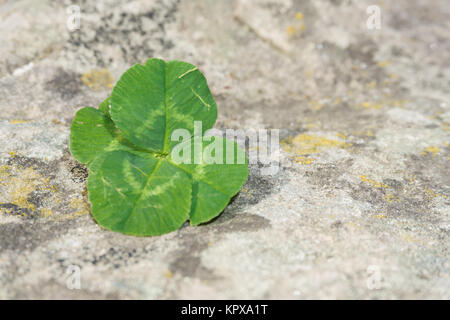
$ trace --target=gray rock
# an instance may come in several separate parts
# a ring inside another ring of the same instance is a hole
[[[182,298],[387,299],[450,299],[449,238],[449,93],[450,70],[448,66],[450,8],[444,0],[429,5],[423,0],[385,2],[381,8],[381,30],[369,30],[366,26],[368,1],[177,1],[78,1],[82,18],[79,30],[69,31],[66,25],[70,1],[0,1],[0,34],[5,43],[0,52],[0,299],[36,298],[55,299],[127,298],[148,299]],[[98,105],[108,95],[114,82],[130,66],[153,56],[190,61],[203,71],[219,106],[218,128],[273,128],[281,130],[280,168],[275,175],[262,175],[261,164],[251,165],[247,183],[217,219],[199,227],[184,226],[175,232],[160,237],[138,238],[106,231],[92,219],[86,193],[87,169],[72,158],[67,147],[71,121],[78,107]]]

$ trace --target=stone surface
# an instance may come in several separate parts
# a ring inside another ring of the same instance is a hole
[[[0,1],[0,34],[5,43],[0,49],[0,299],[35,298],[127,298],[150,299],[178,298],[391,299],[450,299],[449,230],[449,174],[450,70],[448,53],[450,49],[450,8],[446,1],[405,0],[393,1],[295,1],[291,0],[177,1],[78,1],[81,13],[80,30],[68,31],[66,24],[70,1]],[[77,108],[97,105],[110,93],[110,85],[129,66],[151,57],[189,61],[204,71],[219,107],[218,128],[280,128],[280,168],[275,175],[263,175],[259,164],[252,164],[250,177],[240,193],[216,220],[198,227],[184,226],[179,231],[159,237],[139,238],[108,232],[97,225],[90,215],[85,186],[88,171],[71,157],[67,147],[71,121]],[[367,6],[377,4],[381,11],[381,30],[367,30]],[[80,290],[70,286],[78,269],[80,276]]]

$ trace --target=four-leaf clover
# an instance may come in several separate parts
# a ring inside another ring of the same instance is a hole
[[[213,128],[217,118],[217,107],[202,73],[194,66],[186,62],[151,59],[144,65],[136,64],[123,74],[113,89],[110,97],[100,104],[99,108],[85,107],[77,112],[71,126],[70,149],[73,156],[90,169],[87,187],[93,216],[100,225],[107,229],[132,235],[145,236],[161,235],[178,229],[188,219],[193,226],[209,221],[220,213],[245,182],[248,176],[247,157],[243,163],[238,163],[244,152],[236,143],[219,137],[194,137],[194,121],[200,121],[204,131]],[[172,157],[172,152],[179,143],[185,144],[183,150],[188,150],[188,161],[181,163]],[[196,144],[200,143],[201,150],[212,150],[214,159],[221,158],[215,164],[205,160],[203,152],[198,158]],[[190,133],[188,139],[182,142],[172,139],[172,135],[178,128]],[[216,148],[209,148],[213,143]]]

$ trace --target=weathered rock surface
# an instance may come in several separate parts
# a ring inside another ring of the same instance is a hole
[[[148,298],[282,298],[289,299],[450,298],[449,211],[450,33],[450,8],[447,1],[404,0],[379,2],[382,29],[368,30],[366,8],[374,1],[295,1],[291,0],[179,1],[77,1],[81,14],[80,30],[67,30],[68,8],[72,1],[0,1],[0,60],[0,298]],[[67,148],[71,121],[78,107],[98,105],[108,95],[115,80],[130,66],[153,56],[189,61],[204,71],[219,107],[218,128],[281,128],[280,170],[274,175],[262,175],[259,165],[252,165],[249,180],[218,219],[200,227],[185,226],[178,231],[161,237],[138,238],[105,231],[91,217],[85,188],[87,169],[72,158]],[[72,289],[73,270],[80,270],[80,289]]]

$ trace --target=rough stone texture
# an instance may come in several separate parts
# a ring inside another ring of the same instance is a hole
[[[390,1],[296,1],[292,0],[176,1],[78,1],[81,11],[81,29],[71,32],[66,28],[67,8],[72,1],[0,1],[0,112],[0,298],[140,298],[276,298],[297,299],[450,298],[449,211],[450,33],[450,8],[447,1],[404,0]],[[97,106],[110,92],[110,77],[117,79],[126,68],[153,56],[190,61],[204,71],[219,107],[218,128],[281,128],[281,169],[273,176],[262,175],[260,166],[252,165],[248,182],[217,220],[199,227],[183,226],[179,231],[160,237],[136,238],[102,230],[90,216],[85,187],[87,171],[70,156],[67,143],[71,119],[78,108],[87,105]],[[367,7],[372,4],[381,6],[381,30],[366,29]],[[81,289],[77,290],[67,286],[73,264],[81,268]],[[370,286],[378,269],[381,280],[377,290]]]

